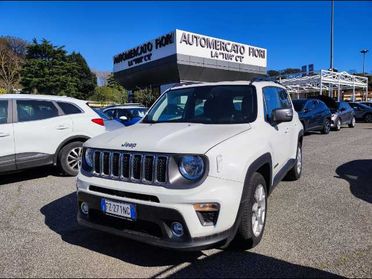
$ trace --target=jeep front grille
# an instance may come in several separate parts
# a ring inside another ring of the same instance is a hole
[[[93,175],[101,177],[138,183],[159,184],[166,184],[168,177],[168,169],[169,157],[165,155],[158,155],[143,153],[128,153],[117,151],[103,151],[95,150],[93,158],[93,169],[92,171]]]

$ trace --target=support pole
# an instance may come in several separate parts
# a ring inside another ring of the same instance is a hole
[[[365,101],[368,101],[368,86],[367,84],[366,91]]]
[[[338,89],[338,97],[337,97],[339,102],[342,101],[341,90],[340,81],[340,77],[339,75]]]
[[[333,57],[334,39],[334,0],[331,0],[331,27],[330,50],[330,71],[333,71],[334,66],[333,61]]]
[[[352,97],[352,101],[355,102],[355,83],[353,83],[353,90]]]

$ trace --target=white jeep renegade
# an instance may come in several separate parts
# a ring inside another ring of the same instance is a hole
[[[302,170],[302,147],[303,127],[284,87],[274,82],[260,81],[251,83],[244,81],[197,84],[174,87],[162,94],[141,122],[135,125],[93,138],[84,144],[82,166],[77,180],[78,222],[86,226],[155,245],[178,249],[200,249],[215,245],[226,246],[235,238],[245,248],[256,246],[262,238],[265,225],[268,195],[284,177],[294,181],[300,177]]]

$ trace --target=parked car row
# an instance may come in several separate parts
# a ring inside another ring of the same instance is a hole
[[[57,165],[61,171],[68,175],[77,175],[79,168],[79,161],[83,143],[90,138],[125,126],[132,125],[140,120],[147,109],[140,105],[136,114],[136,106],[124,107],[110,107],[103,110],[90,108],[86,101],[60,96],[35,95],[23,94],[8,94],[0,96],[0,174],[43,165]],[[109,117],[112,111],[116,113],[113,117]]]
[[[372,122],[372,104],[370,107],[368,102],[363,103],[347,102],[342,101],[338,102],[335,101],[331,98],[324,96],[319,96],[314,98],[293,100],[294,107],[297,112],[306,132],[315,131],[319,131],[324,134],[328,134],[331,129],[338,131],[342,128],[340,127],[347,125],[351,128],[355,127],[356,120],[361,120],[367,122]]]

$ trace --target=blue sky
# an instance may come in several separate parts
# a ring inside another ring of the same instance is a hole
[[[268,69],[280,69],[314,63],[316,69],[329,68],[330,1],[296,2],[287,2],[0,2],[0,35],[12,35],[28,40],[46,38],[56,45],[64,45],[68,51],[78,51],[84,56],[92,69],[112,71],[112,55],[175,29],[180,29],[266,48],[268,49]],[[360,50],[366,48],[370,50],[366,58],[366,71],[372,72],[372,2],[345,2],[335,1],[335,67],[340,70],[355,70],[361,72],[362,62]]]

